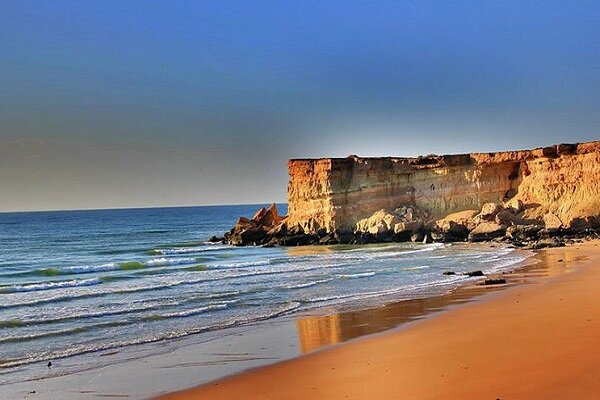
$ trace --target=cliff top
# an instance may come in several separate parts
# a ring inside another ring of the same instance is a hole
[[[360,157],[356,155],[351,155],[347,157],[303,158],[290,159],[287,163],[348,162],[351,160],[355,162],[368,161],[391,161],[410,164],[415,167],[428,168],[437,167],[441,165],[462,165],[470,162],[485,163],[491,162],[518,161],[535,158],[544,157],[553,158],[565,154],[584,154],[592,152],[600,151],[600,140],[594,141],[578,143],[565,143],[525,150],[457,154],[443,155],[431,155],[415,157],[399,157],[393,156],[371,157]]]

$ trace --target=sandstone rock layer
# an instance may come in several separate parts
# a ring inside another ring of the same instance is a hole
[[[352,232],[357,230],[357,223],[371,217],[382,210],[395,210],[401,207],[411,206],[423,211],[431,220],[441,219],[451,214],[468,210],[481,210],[486,203],[498,203],[515,210],[520,220],[530,223],[552,220],[566,228],[576,226],[598,226],[600,219],[600,141],[576,144],[563,144],[530,150],[407,158],[388,157],[376,158],[364,158],[353,156],[346,158],[303,159],[289,160],[288,165],[290,179],[288,187],[288,215],[286,222],[288,227],[297,226],[307,233],[328,232]]]

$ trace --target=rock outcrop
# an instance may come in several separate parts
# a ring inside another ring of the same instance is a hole
[[[267,208],[262,208],[257,211],[251,219],[240,217],[231,231],[225,234],[223,240],[234,245],[253,245],[264,244],[271,237],[276,234],[275,228],[283,229],[285,217],[279,216],[276,205],[273,204]]]
[[[358,221],[370,217],[379,210],[391,210],[408,205],[427,211],[436,219],[443,218],[450,214],[467,210],[481,210],[485,203],[506,204],[520,212],[519,218],[540,221],[549,213],[554,214],[566,228],[578,223],[598,225],[600,210],[600,141],[577,144],[563,144],[531,150],[408,158],[362,158],[358,157],[290,160],[288,166],[290,177],[288,188],[289,223],[299,225],[311,233],[321,229],[328,231],[352,231]]]
[[[407,158],[388,157],[376,158],[357,157],[289,160],[288,165],[290,179],[288,187],[288,216],[273,218],[265,209],[252,219],[240,219],[226,240],[234,244],[366,243],[376,241],[405,240],[437,240],[441,241],[506,239],[523,241],[556,236],[556,232],[579,232],[600,227],[600,141],[576,144],[563,144],[530,150]]]

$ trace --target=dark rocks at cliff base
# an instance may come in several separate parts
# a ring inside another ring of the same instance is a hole
[[[562,222],[555,214],[551,213],[548,213],[544,215],[543,219],[546,229],[553,230],[557,231],[563,227],[563,223]]]
[[[424,236],[423,232],[419,232],[421,231],[413,233],[412,233],[410,237],[410,241],[414,243],[419,243],[423,241],[424,237]]]
[[[536,219],[525,218],[523,213],[529,206],[518,200],[512,199],[503,204],[485,203],[480,210],[467,210],[450,214],[441,219],[433,220],[428,212],[413,205],[406,205],[388,210],[382,209],[358,221],[353,229],[329,231],[312,220],[300,225],[289,226],[287,216],[279,216],[275,204],[258,210],[251,219],[240,216],[233,228],[222,237],[212,236],[208,242],[221,242],[238,246],[254,245],[283,246],[352,244],[361,245],[374,243],[397,242],[429,243],[438,242],[496,242],[519,248],[535,250],[552,247],[560,247],[581,240],[591,239],[600,237],[597,231],[592,228],[598,221],[591,219],[575,220],[566,225],[553,213],[547,213]]]
[[[477,270],[475,271],[467,272],[462,275],[465,275],[471,277],[479,277],[484,276],[484,274],[481,270]]]
[[[457,274],[453,271],[445,271],[441,274],[449,276],[454,275],[455,275]]]
[[[510,226],[516,223],[518,219],[518,218],[512,211],[505,209],[500,211],[496,214],[496,215],[494,219],[496,223],[502,226]]]
[[[278,232],[274,230],[277,227],[283,229],[280,225],[284,223],[284,218],[279,216],[276,205],[273,204],[267,208],[260,208],[251,219],[240,217],[232,230],[225,234],[223,238],[223,242],[237,246],[252,245],[259,245],[266,244],[272,236],[276,235]]]
[[[375,212],[370,216],[361,219],[357,221],[353,231],[355,237],[353,241],[357,243],[386,242],[402,242],[411,240],[413,234],[422,230],[424,226],[424,221],[429,217],[428,213],[414,206],[409,206],[405,205],[391,210],[382,209]]]
[[[436,221],[433,225],[432,231],[437,233],[437,236],[444,239],[438,241],[448,241],[453,242],[464,241],[468,239],[469,232],[476,226],[474,219],[479,212],[476,210],[468,210],[459,212],[448,215],[444,218]]]
[[[320,238],[318,243],[321,245],[328,245],[337,244],[338,242],[334,233],[328,233],[326,234]]]
[[[557,247],[562,247],[566,246],[564,239],[555,237],[550,238],[546,238],[535,241],[523,247],[527,249],[539,249]]]
[[[450,237],[447,233],[437,231],[433,231],[428,234],[433,242],[448,242],[452,241]]]
[[[469,230],[467,226],[451,221],[450,221],[448,226],[448,230],[447,233],[450,238],[457,241],[463,240],[468,238],[469,232]]]
[[[544,227],[540,225],[514,225],[508,227],[506,231],[506,235],[509,240],[521,242],[526,241],[533,240],[537,238],[539,233]]]
[[[269,207],[259,209],[251,219],[240,217],[236,223],[233,229],[224,235],[223,242],[229,244],[237,246],[258,245],[262,245],[266,247],[270,247],[278,245],[285,246],[298,246],[316,244],[330,244],[337,243],[335,236],[327,234],[324,230],[317,233],[319,234],[306,233],[302,227],[299,226],[287,227],[286,217],[279,215],[275,203]]]
[[[483,222],[470,232],[468,237],[470,241],[477,242],[483,241],[487,241],[491,240],[495,238],[503,237],[506,231],[506,227],[495,222]]]
[[[235,231],[231,236],[229,240],[230,244],[237,245],[242,245],[253,244],[255,245],[262,244],[268,236],[266,231],[262,227],[256,226],[247,226]]]
[[[507,283],[506,279],[500,278],[493,278],[491,279],[486,279],[483,283],[483,285],[498,285],[505,284]]]
[[[226,239],[223,236],[219,237],[220,236],[212,235],[208,240],[209,243],[219,243],[224,241]]]
[[[485,203],[482,207],[481,212],[475,217],[482,221],[486,221],[490,222],[495,220],[496,215],[503,210],[502,206],[496,203]]]

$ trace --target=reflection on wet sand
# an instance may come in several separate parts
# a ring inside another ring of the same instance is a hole
[[[538,277],[549,277],[559,275],[568,271],[571,264],[582,257],[575,257],[568,247],[563,251],[549,256],[545,251],[535,256],[537,263],[525,266],[517,271],[503,275],[508,281],[508,285],[499,285],[489,286],[477,285],[465,286],[447,294],[433,297],[401,301],[370,309],[339,312],[327,315],[306,315],[296,318],[296,325],[299,337],[301,350],[304,353],[362,336],[380,332],[396,327],[404,323],[419,319],[431,313],[445,309],[452,305],[470,301],[481,294],[496,290],[501,290],[511,285],[529,282]]]
[[[331,345],[358,337],[383,331],[397,326],[403,323],[418,319],[431,312],[439,310],[453,303],[459,303],[487,290],[483,287],[476,287],[469,290],[458,290],[448,295],[402,301],[371,309],[356,311],[341,312],[329,315],[315,316],[306,316],[298,318],[296,322],[302,352],[307,352],[315,350],[321,347]]]

